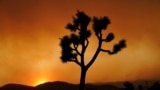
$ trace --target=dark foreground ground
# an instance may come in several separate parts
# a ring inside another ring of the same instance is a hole
[[[102,83],[90,84],[86,84],[86,90],[160,90],[160,85],[159,81],[138,81],[134,82],[124,82],[108,83]],[[74,84],[58,81],[54,82],[49,82],[35,86],[36,87],[29,86],[18,84],[7,84],[1,87],[0,86],[0,90],[78,90],[78,84]]]

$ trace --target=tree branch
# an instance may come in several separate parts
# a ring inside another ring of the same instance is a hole
[[[109,54],[115,54],[109,50],[101,49],[99,49],[103,52],[107,52]]]
[[[75,58],[75,62],[80,66],[81,66],[81,64],[78,60],[76,56]]]
[[[74,62],[80,66],[81,66],[81,64],[78,60],[76,56],[74,60],[69,60],[70,62]]]
[[[78,50],[78,45],[73,44],[74,49],[77,53],[78,55],[82,55],[81,54]]]
[[[89,40],[87,38],[86,40],[85,51],[86,49],[87,48],[89,44]]]
[[[81,55],[81,66],[84,67],[85,65],[84,57],[86,49],[88,45],[87,44],[89,43],[88,40],[86,46],[85,44],[85,40],[82,44],[82,49],[80,57]]]
[[[100,49],[98,47],[94,55],[90,61],[86,66],[86,70],[87,69],[93,64],[97,57],[100,51]]]
[[[102,32],[100,32],[100,34],[99,39],[102,40]]]
[[[94,55],[90,61],[86,66],[86,69],[88,69],[95,61],[98,55],[101,50],[102,42],[102,33],[100,32],[99,34],[101,35],[97,36],[99,42],[98,45],[97,49]]]

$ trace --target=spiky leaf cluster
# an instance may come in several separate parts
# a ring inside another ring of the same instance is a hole
[[[73,53],[72,54],[72,50],[71,43],[72,43],[70,38],[68,36],[64,36],[61,40],[60,47],[61,45],[62,50],[62,54],[61,59],[63,62],[67,62],[67,61],[72,59],[75,58],[76,55]]]
[[[92,19],[83,12],[78,11],[78,14],[77,12],[76,17],[73,17],[73,19],[72,23],[68,23],[66,27],[66,28],[72,32],[76,33],[77,30],[78,32],[79,36],[78,34],[80,40],[78,40],[82,43],[88,38],[90,37],[91,33],[88,29],[87,31],[87,27],[91,20]]]
[[[68,23],[66,27],[67,29],[73,32],[77,31],[75,30],[80,30],[80,29],[84,31],[85,29],[86,31],[87,27],[91,20],[92,19],[83,12],[78,11],[78,14],[77,12],[76,17],[73,17],[73,19],[72,23]]]
[[[61,60],[64,62],[71,61],[75,61],[76,63],[80,63],[77,61],[77,57],[79,54],[81,58],[82,53],[83,55],[89,43],[88,39],[91,35],[91,31],[87,29],[87,27],[92,20],[93,24],[93,30],[95,34],[98,39],[99,43],[98,48],[96,52],[99,53],[99,51],[107,52],[109,55],[118,53],[122,49],[126,47],[126,45],[125,40],[123,40],[119,41],[119,43],[114,45],[112,51],[104,49],[100,46],[102,46],[102,42],[110,42],[114,39],[114,35],[113,33],[109,33],[106,37],[107,38],[103,39],[102,35],[102,30],[106,30],[106,29],[111,22],[110,21],[106,16],[98,18],[97,17],[93,17],[93,19],[92,19],[83,12],[82,11],[78,11],[75,17],[73,17],[73,21],[72,22],[67,24],[66,27],[66,29],[71,31],[72,32],[70,36],[64,36],[61,40],[60,46],[62,47],[62,53]],[[79,44],[80,46],[81,44],[82,52],[78,51]],[[93,56],[93,60],[92,58],[91,63],[94,62],[95,58]],[[90,65],[89,63],[88,67]],[[96,55],[98,55],[97,53]]]
[[[75,18],[74,16],[73,19],[72,23],[68,23],[66,26],[66,29],[70,30],[73,33],[69,36],[66,36],[61,39],[61,41],[60,45],[62,48],[62,53],[61,60],[62,58],[63,62],[66,62],[76,58],[77,54],[78,53],[73,51],[76,51],[75,48],[76,50],[79,44],[84,45],[85,45],[85,41],[89,39],[87,38],[89,38],[91,34],[90,30],[87,30],[87,27],[91,20],[92,19],[83,12],[78,11]]]
[[[109,33],[106,37],[105,42],[109,42],[113,40],[114,38],[114,34],[113,33]]]
[[[118,53],[116,52],[122,51],[120,50],[126,47],[126,43],[125,40],[121,40],[120,42],[119,40],[119,43],[114,45],[113,52],[114,53]]]
[[[103,31],[101,30],[105,30],[107,27],[109,23],[110,25],[110,19],[109,21],[108,17],[103,17],[99,18],[95,17],[93,19],[93,29],[96,35],[97,35]]]

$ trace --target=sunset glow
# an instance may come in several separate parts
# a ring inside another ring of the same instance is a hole
[[[40,78],[36,80],[35,81],[33,84],[34,86],[48,82],[49,81],[45,78]]]
[[[95,16],[99,17],[103,16],[107,16],[111,21],[111,23],[103,34],[110,32],[114,33],[115,37],[114,41],[110,43],[104,43],[103,48],[108,49],[112,49],[113,45],[121,39],[126,39],[127,44],[127,48],[115,55],[109,55],[105,53],[100,53],[95,62],[91,67],[87,73],[86,80],[87,83],[102,82],[111,82],[131,80],[160,80],[160,36],[160,11],[160,0],[68,0],[4,0],[0,0],[0,86],[9,83],[17,83],[29,85],[33,86],[50,81],[64,81],[72,83],[79,83],[80,71],[79,66],[73,63],[62,63],[60,59],[61,53],[60,42],[60,38],[68,34],[70,32],[65,29],[66,24],[72,21],[73,15],[74,17],[78,9],[79,10],[84,11],[87,15],[92,17]],[[89,48],[85,56],[85,61],[89,60],[94,53],[96,49],[95,48],[97,44],[97,39],[95,38],[93,32],[93,37],[88,39],[92,41],[89,44]],[[92,27],[87,28],[92,30]]]

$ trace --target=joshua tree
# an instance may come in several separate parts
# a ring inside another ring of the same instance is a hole
[[[110,25],[110,21],[107,16],[101,17],[100,18],[94,17],[92,18],[88,16],[82,11],[78,11],[75,17],[73,17],[73,22],[66,25],[66,29],[71,31],[71,34],[65,36],[60,39],[61,40],[60,45],[62,49],[61,56],[62,57],[60,57],[63,63],[69,62],[73,62],[80,66],[81,70],[80,83],[79,90],[84,90],[85,86],[85,79],[86,73],[87,71],[90,67],[95,61],[100,52],[104,52],[110,54],[110,55],[115,54],[121,50],[122,48],[126,47],[125,40],[120,40],[119,43],[118,43],[113,46],[113,50],[107,50],[102,48],[102,44],[103,42],[107,43],[112,41],[114,38],[114,34],[112,33],[108,33],[110,34],[106,35],[106,38],[103,38],[102,30],[106,30],[106,29],[109,23]],[[94,54],[90,61],[87,63],[85,63],[85,53],[89,44],[89,37],[91,36],[91,32],[88,28],[88,26],[91,21],[93,26],[93,31],[95,35],[92,35],[96,37],[98,41],[98,45]]]

